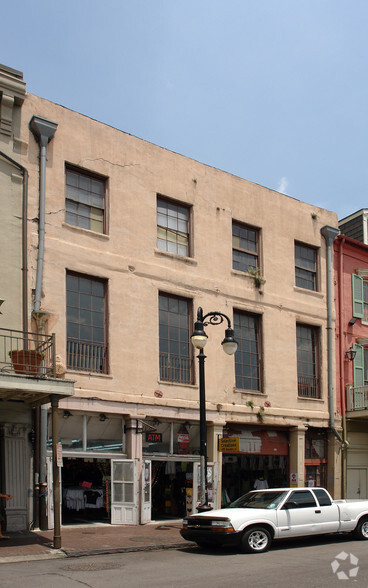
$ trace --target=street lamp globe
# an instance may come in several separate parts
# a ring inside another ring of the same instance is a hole
[[[191,336],[191,341],[193,346],[197,349],[203,349],[205,346],[207,342],[208,337],[204,330],[202,321],[196,321],[195,323],[195,327],[192,335]]]
[[[222,346],[225,353],[229,355],[234,355],[237,350],[238,344],[234,338],[234,333],[233,329],[229,328],[225,330],[225,337],[222,342]]]

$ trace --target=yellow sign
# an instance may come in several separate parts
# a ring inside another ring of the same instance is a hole
[[[222,452],[234,452],[239,451],[240,444],[239,441],[240,441],[238,437],[230,437],[228,438],[220,438],[219,441],[219,451]]]

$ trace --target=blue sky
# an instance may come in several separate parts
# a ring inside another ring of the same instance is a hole
[[[367,192],[368,90],[367,66],[368,60],[368,2],[364,0],[104,0],[11,0],[2,11],[0,62],[23,72],[28,91],[166,148],[317,206],[335,211],[340,218],[368,206]]]

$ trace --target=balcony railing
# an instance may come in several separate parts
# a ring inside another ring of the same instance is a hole
[[[320,398],[320,392],[319,379],[314,376],[298,376],[298,396],[306,398]]]
[[[67,365],[68,369],[73,370],[100,373],[106,373],[107,362],[106,360],[107,354],[105,346],[102,344],[98,344],[68,339],[67,344]]]
[[[17,374],[38,377],[56,377],[55,362],[55,335],[41,335],[36,333],[19,331],[4,329],[0,329],[0,373]]]
[[[349,385],[346,388],[346,395],[347,411],[355,411],[368,410],[368,385],[356,387]]]
[[[164,353],[160,353],[160,379],[163,381],[175,382],[183,384],[192,384],[193,382],[192,376],[193,372],[193,359],[189,357],[178,356],[176,355]]]

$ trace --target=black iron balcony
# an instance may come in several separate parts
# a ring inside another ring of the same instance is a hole
[[[186,357],[160,352],[160,378],[162,381],[173,382],[183,384],[193,384],[193,359],[189,357]]]
[[[313,398],[320,399],[320,392],[319,381],[317,377],[313,376],[298,376],[298,396],[306,398]]]
[[[19,331],[4,329],[0,329],[0,373],[24,375],[41,378],[56,378],[55,359],[55,335],[41,335],[36,333]]]

